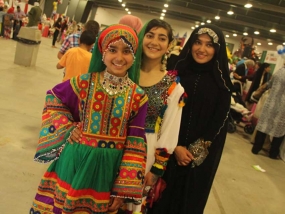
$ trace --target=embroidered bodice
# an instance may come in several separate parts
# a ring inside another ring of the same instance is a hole
[[[168,73],[162,78],[162,80],[161,81],[154,85],[149,87],[141,87],[145,92],[148,96],[148,106],[146,120],[145,128],[146,132],[151,133],[157,133],[159,130],[162,123],[162,120],[159,118],[163,118],[164,113],[167,107],[167,101],[168,95],[169,97],[168,91],[173,82],[175,82],[176,76],[172,74]]]

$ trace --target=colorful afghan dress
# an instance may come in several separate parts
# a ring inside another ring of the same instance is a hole
[[[162,176],[163,172],[165,171],[169,155],[172,154],[177,144],[180,125],[182,110],[184,104],[183,97],[184,91],[183,87],[179,84],[179,77],[176,76],[175,72],[169,71],[162,79],[161,81],[154,85],[149,87],[141,87],[145,92],[149,98],[148,105],[145,128],[148,145],[147,150],[147,161],[146,172],[152,171],[156,175]]]
[[[100,82],[100,73],[93,73],[80,76],[59,84],[47,93],[45,106],[42,118],[42,127],[35,160],[41,162],[48,162],[54,160],[42,178],[30,213],[44,214],[61,213],[107,213],[110,196],[126,198],[133,202],[139,202],[142,196],[143,180],[145,172],[146,150],[145,132],[144,128],[147,105],[147,97],[142,89],[129,79],[129,85],[124,92],[114,95],[109,95],[102,86]],[[74,127],[74,122],[83,122],[82,142],[70,144],[66,140]]]
[[[150,171],[161,178],[166,168],[169,156],[172,154],[177,144],[180,125],[182,110],[183,105],[184,107],[184,90],[179,81],[179,77],[177,77],[175,72],[169,71],[161,80],[161,81],[154,85],[149,87],[140,87],[144,90],[148,97],[148,105],[145,128],[147,143],[147,156],[146,173]],[[127,204],[127,213],[132,213],[129,211],[140,213],[142,209],[141,205],[135,205]]]

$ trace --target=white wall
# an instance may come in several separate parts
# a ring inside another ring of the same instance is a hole
[[[118,23],[119,19],[123,16],[127,14],[123,9],[122,7],[122,10],[115,10],[103,8],[99,7],[97,11],[95,16],[95,20],[100,24],[108,25],[116,23]],[[178,32],[180,37],[182,37],[187,31],[187,39],[188,39],[192,31],[191,27],[194,26],[194,23],[188,22],[179,21],[167,18],[167,14],[166,13],[166,17],[164,20],[170,24],[174,30],[174,34],[175,36]],[[258,41],[259,42],[263,45],[259,46],[256,46],[256,53],[260,52],[261,53],[265,50],[270,50],[275,51],[278,44],[274,44],[271,46],[267,45],[267,41],[264,40],[254,39],[255,45]],[[228,38],[226,38],[226,42],[234,44],[234,48],[233,52],[239,49],[241,36],[234,37],[233,38],[232,33],[226,32],[224,32],[224,34],[228,34],[231,36]],[[144,23],[154,18],[158,18],[159,14],[150,14],[140,13],[134,12],[136,13],[132,13],[132,15],[139,17],[143,22]],[[215,24],[213,20],[212,24]]]

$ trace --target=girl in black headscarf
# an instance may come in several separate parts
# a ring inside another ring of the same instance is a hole
[[[270,64],[266,63],[263,63],[254,74],[252,83],[246,97],[246,101],[250,103],[252,103],[251,98],[252,93],[257,90],[260,86],[268,82],[269,80],[270,73],[271,67],[270,69]]]
[[[229,70],[227,60],[225,39],[221,30],[217,27],[213,25],[203,25],[194,30],[175,63],[171,62],[174,67],[168,68],[168,70],[177,70],[181,79],[181,83],[185,90],[188,96],[186,103],[183,109],[178,144],[168,163],[166,171],[163,177],[167,184],[160,200],[150,209],[148,213],[159,214],[194,214],[203,213],[216,171],[218,167],[224,146],[227,130],[227,119],[229,111],[232,86],[229,75]],[[202,154],[193,149],[191,151],[191,145],[202,150]]]

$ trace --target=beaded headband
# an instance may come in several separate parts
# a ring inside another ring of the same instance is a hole
[[[217,35],[212,29],[208,28],[200,28],[198,32],[196,33],[200,35],[203,34],[207,33],[213,40],[213,42],[219,44],[218,41],[219,39]]]
[[[137,49],[138,43],[138,38],[134,30],[131,28],[125,25],[116,24],[106,28],[107,29],[103,30],[99,37],[98,42],[98,47],[101,53],[105,53],[103,52],[109,47],[109,43],[110,44],[121,39],[129,46],[133,53],[135,53]]]
[[[120,41],[121,41],[125,44],[131,49],[133,58],[135,61],[135,55],[133,50],[130,44],[123,38],[120,38],[120,37],[116,40],[114,40],[108,44],[108,47],[103,51],[102,56],[102,61],[104,62],[105,55],[107,51],[110,47],[111,46],[116,43]]]

